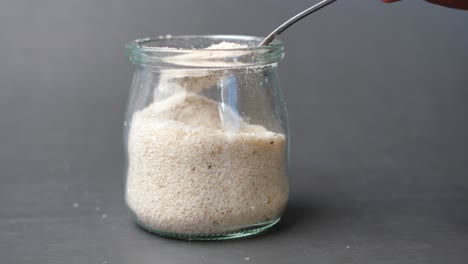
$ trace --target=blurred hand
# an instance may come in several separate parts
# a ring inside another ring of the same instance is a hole
[[[466,0],[425,0],[428,2],[439,5],[454,8],[468,10],[468,1]],[[386,3],[391,3],[401,1],[399,0],[381,0]]]

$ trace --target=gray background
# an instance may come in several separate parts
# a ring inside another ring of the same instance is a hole
[[[289,16],[310,5],[313,1],[247,0],[228,1],[206,0],[193,1],[189,0],[73,0],[17,0],[0,2],[0,168],[0,263],[468,263],[468,105],[468,12],[444,8],[417,1],[386,5],[377,0],[340,1],[295,26],[282,36],[288,52],[280,67],[281,80],[289,107],[292,144],[291,183],[291,203],[283,222],[275,231],[257,238],[225,242],[183,242],[152,236],[135,226],[126,211],[123,198],[123,155],[121,135],[125,103],[129,89],[133,67],[123,56],[123,46],[132,39],[165,34],[241,34],[264,35]]]

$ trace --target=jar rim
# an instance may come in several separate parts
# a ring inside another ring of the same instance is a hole
[[[133,63],[142,66],[161,68],[220,68],[246,66],[256,66],[280,62],[284,55],[284,46],[282,42],[276,39],[266,46],[257,46],[263,39],[263,37],[243,35],[180,35],[176,36],[168,35],[151,38],[136,39],[125,46],[126,57]],[[219,48],[204,49],[212,44],[222,43],[220,42],[232,42],[247,45],[247,47],[239,47],[223,49]]]

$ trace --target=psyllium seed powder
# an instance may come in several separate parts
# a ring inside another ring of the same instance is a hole
[[[129,160],[127,191],[127,202],[140,221],[150,228],[167,232],[190,234],[204,234],[225,233],[255,223],[267,222],[279,218],[287,203],[288,192],[285,163],[286,144],[284,135],[267,131],[263,126],[251,125],[242,121],[239,130],[235,132],[223,130],[218,112],[218,103],[196,94],[179,93],[162,101],[150,105],[141,111],[134,114],[128,142]]]

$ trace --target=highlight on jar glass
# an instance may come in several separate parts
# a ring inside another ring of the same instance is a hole
[[[268,229],[279,221],[287,205],[288,193],[287,165],[289,156],[287,114],[281,88],[278,83],[277,64],[284,56],[284,46],[277,39],[267,46],[257,46],[263,38],[247,36],[214,35],[210,36],[173,36],[136,40],[126,46],[126,56],[136,67],[131,88],[125,122],[125,142],[127,158],[126,202],[136,222],[146,230],[162,236],[191,240],[221,240],[255,235]]]

